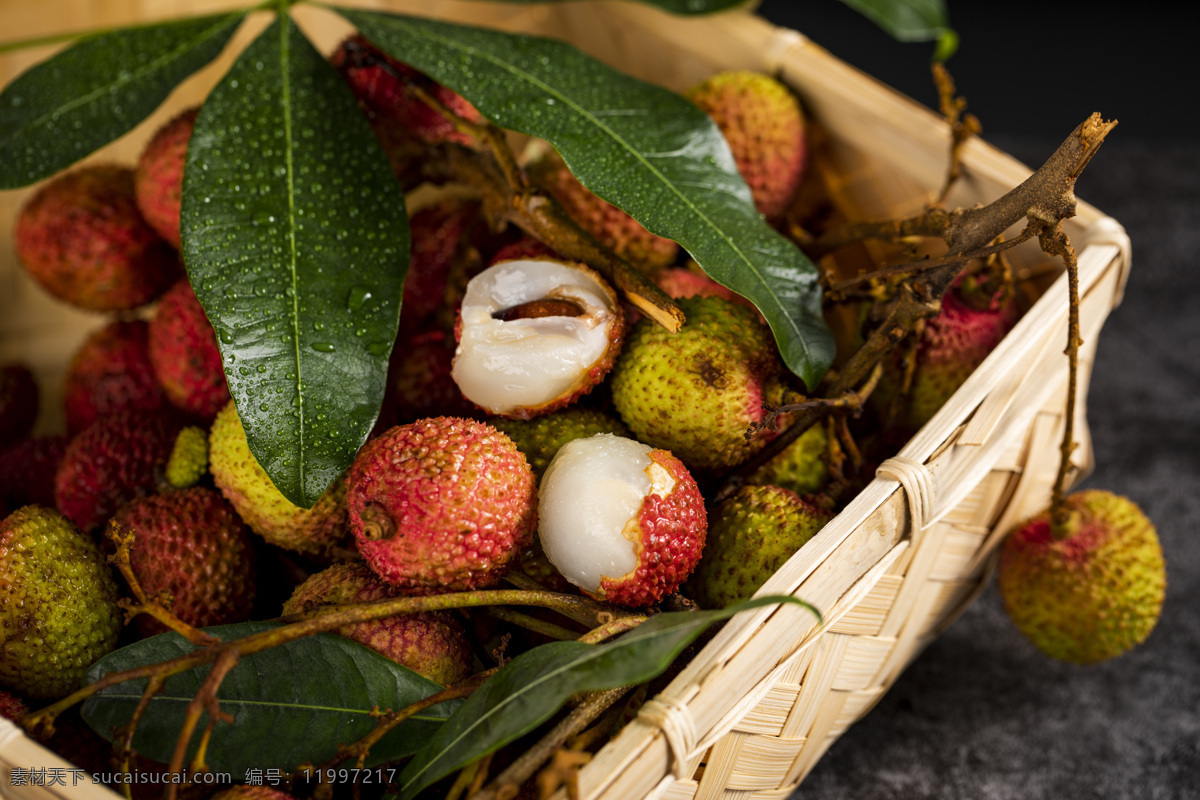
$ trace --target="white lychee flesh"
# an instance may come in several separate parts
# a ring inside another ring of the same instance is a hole
[[[589,370],[605,357],[613,338],[613,327],[620,323],[616,294],[596,274],[584,266],[545,259],[522,259],[497,263],[469,281],[461,307],[461,330],[451,375],[465,397],[490,413],[507,415],[545,406],[586,386]],[[579,310],[578,316],[544,316],[506,319],[496,318],[506,311],[544,300],[566,301]]]
[[[589,592],[597,592],[602,578],[619,579],[633,572],[638,566],[641,530],[637,520],[644,500],[651,493],[668,494],[675,480],[649,457],[652,448],[639,442],[610,434],[598,434],[591,437],[573,440],[561,447],[546,469],[539,488],[538,536],[547,558],[567,580]]]

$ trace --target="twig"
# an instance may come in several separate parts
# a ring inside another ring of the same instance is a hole
[[[943,62],[934,62],[932,68],[934,81],[938,91],[940,111],[951,129],[951,147],[946,179],[935,204],[942,205],[954,184],[961,175],[961,153],[964,143],[981,132],[981,125],[977,117],[971,114],[962,115],[966,107],[965,98],[955,96],[955,84]]]
[[[556,640],[575,640],[580,634],[576,631],[572,631],[559,625],[532,616],[528,614],[501,607],[492,607],[486,609],[485,613],[497,619],[511,623]]]
[[[181,773],[189,742],[202,714],[207,711],[210,717],[209,726],[213,726],[219,718],[232,723],[232,718],[220,712],[217,692],[223,679],[239,660],[240,654],[234,650],[226,650],[218,657],[200,689],[188,705],[168,770],[173,773]],[[167,800],[176,800],[180,784],[172,783],[166,795]]]

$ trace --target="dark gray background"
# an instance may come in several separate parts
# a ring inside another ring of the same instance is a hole
[[[1035,166],[1092,110],[1121,121],[1079,182],[1076,193],[1125,225],[1133,241],[1133,268],[1124,304],[1114,311],[1102,333],[1087,406],[1098,466],[1084,485],[1124,494],[1139,504],[1157,525],[1167,562],[1169,585],[1161,621],[1146,643],[1123,657],[1088,668],[1053,662],[1034,650],[1007,621],[993,587],[912,665],[878,706],[834,745],[793,797],[819,800],[948,799],[1200,798],[1200,366],[1200,137],[1193,126],[1198,78],[1192,27],[1164,3],[950,3],[951,22],[962,35],[961,48],[948,65],[990,141]],[[836,0],[767,1],[759,9],[769,20],[798,29],[835,54],[928,105],[936,101],[928,75],[929,44],[897,44]]]

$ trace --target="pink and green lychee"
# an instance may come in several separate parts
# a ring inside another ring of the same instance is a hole
[[[335,632],[361,644],[439,684],[450,685],[463,679],[471,672],[472,654],[465,630],[455,617],[447,612],[419,612],[344,626]],[[396,596],[396,590],[381,579],[363,562],[339,562],[310,577],[296,589],[283,607],[283,614],[303,613],[324,606],[362,603]]]
[[[628,437],[630,432],[620,419],[599,410],[580,407],[574,407],[529,420],[512,420],[501,418],[494,418],[488,421],[510,437],[529,462],[536,476],[539,480],[553,457],[564,444],[575,439],[588,437],[600,433],[608,433]]]

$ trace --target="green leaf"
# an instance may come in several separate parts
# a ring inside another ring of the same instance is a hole
[[[938,44],[935,60],[943,61],[953,53],[957,46],[958,36],[949,26],[944,0],[842,0],[848,5],[869,18],[893,37],[901,41],[926,41],[937,40]]]
[[[218,55],[246,13],[237,12],[127,29],[89,36],[22,74],[0,93],[0,190],[27,185],[60,171],[132,129],[158,107],[179,83]]]
[[[221,711],[234,717],[233,723],[218,722],[208,746],[206,760],[213,771],[228,772],[239,782],[247,769],[277,768],[288,771],[305,762],[321,763],[336,754],[338,745],[355,742],[373,729],[377,721],[371,714],[373,708],[399,710],[444,688],[349,639],[333,634],[319,634],[246,656],[224,678],[219,693]],[[172,676],[148,706],[138,726],[133,744],[138,753],[169,764],[187,707],[211,669],[207,665]],[[192,652],[195,648],[177,634],[169,633],[148,638],[111,653],[92,666],[86,679],[90,683],[109,673],[157,663]],[[461,701],[441,703],[400,724],[371,749],[372,765],[408,756],[423,745]],[[113,732],[130,720],[148,681],[142,679],[113,686],[88,699],[82,706],[83,717],[94,730],[111,741]],[[278,627],[274,622],[252,622],[206,629],[226,642]],[[204,716],[190,745],[193,751],[208,720]]]
[[[201,108],[188,148],[181,217],[183,252],[191,282],[216,331],[230,388],[252,452],[280,491],[298,506],[310,507],[350,463],[375,422],[382,401],[388,358],[395,339],[409,251],[409,231],[402,192],[370,127],[342,79],[287,18],[275,23],[247,48]]]
[[[657,7],[668,12],[680,15],[700,15],[713,13],[740,6],[748,6],[752,4],[748,0],[633,0],[639,3]],[[570,0],[499,0],[503,2],[518,4],[543,4],[553,2],[566,2]]]
[[[835,346],[823,319],[817,269],[799,249],[769,226],[758,213],[721,132],[708,117],[682,96],[619,73],[562,42],[376,12],[337,9],[377,46],[462,94],[496,125],[550,141],[585,187],[626,211],[651,231],[678,241],[711,277],[754,302],[771,326],[785,363],[812,388],[830,364]]]
[[[641,626],[611,642],[597,645],[574,642],[557,642],[543,645],[517,656],[472,694],[413,758],[398,779],[400,798],[410,798],[437,780],[512,741],[548,719],[575,693],[643,683],[662,673],[688,644],[710,625],[744,610],[775,603],[792,603],[815,609],[791,596],[767,596],[721,610],[666,613],[654,616]]]

